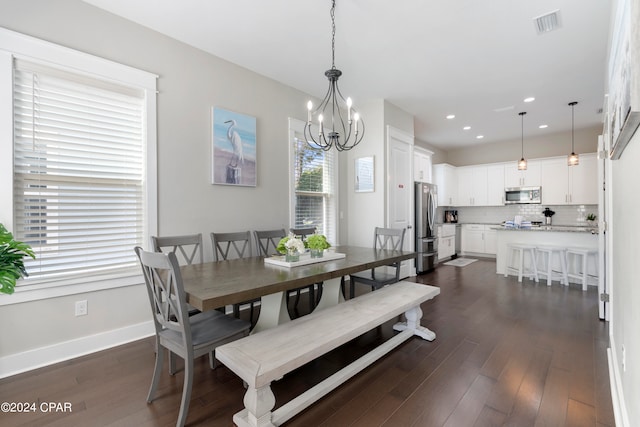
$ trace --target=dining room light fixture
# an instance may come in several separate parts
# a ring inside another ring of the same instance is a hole
[[[350,97],[345,100],[338,86],[338,80],[342,73],[335,65],[335,0],[332,0],[330,12],[332,27],[332,41],[331,45],[332,59],[332,67],[324,73],[329,81],[329,88],[324,98],[314,111],[312,101],[308,101],[307,106],[308,113],[304,131],[305,140],[309,146],[327,151],[334,147],[339,151],[350,150],[362,141],[365,128],[363,120],[352,106],[352,101]],[[318,131],[316,137],[312,131],[312,118],[317,116]],[[327,126],[328,131],[324,132]]]
[[[579,165],[579,158],[578,154],[575,153],[574,146],[574,108],[576,104],[577,106],[577,102],[573,101],[568,104],[572,109],[572,123],[571,134],[572,150],[571,154],[567,156],[567,162],[568,166],[574,166]]]
[[[521,158],[518,162],[518,170],[527,170],[527,162],[525,158],[524,157],[524,149],[523,151],[524,143],[524,115],[526,115],[526,112],[520,112],[519,114],[521,117]]]

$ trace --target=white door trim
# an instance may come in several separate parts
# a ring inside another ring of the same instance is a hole
[[[393,190],[391,187],[390,165],[391,151],[391,140],[408,145],[409,151],[408,171],[410,182],[406,184],[409,186],[409,204],[408,209],[409,215],[405,237],[404,250],[413,251],[415,247],[414,238],[414,202],[412,195],[413,193],[413,159],[414,135],[388,125],[386,127],[386,140],[385,173],[386,180],[385,189],[385,196],[386,214],[385,222],[387,227],[391,227],[391,212],[390,195]],[[402,263],[401,277],[406,277],[415,275],[415,260]]]

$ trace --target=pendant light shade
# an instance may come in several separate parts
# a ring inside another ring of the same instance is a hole
[[[363,140],[364,132],[364,122],[353,106],[351,98],[344,99],[338,86],[338,80],[342,73],[335,65],[335,9],[336,1],[332,0],[330,12],[332,27],[332,67],[324,73],[329,81],[329,88],[324,98],[314,111],[312,101],[307,102],[307,120],[304,130],[305,141],[313,148],[320,148],[326,152],[333,147],[339,151],[350,150]],[[311,131],[313,117],[317,118],[318,130],[317,134]]]
[[[575,153],[574,148],[574,108],[577,103],[577,102],[573,101],[575,102],[571,102],[567,105],[571,106],[572,110],[572,131],[571,138],[572,146],[571,153],[572,154],[568,155],[567,162],[568,166],[574,166],[579,165],[579,158],[578,154]]]
[[[525,158],[524,157],[524,152],[523,148],[524,144],[524,116],[527,112],[520,112],[519,114],[521,117],[521,158],[518,162],[518,170],[527,170],[527,162]]]

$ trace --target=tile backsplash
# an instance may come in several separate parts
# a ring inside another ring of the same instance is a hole
[[[522,205],[495,206],[477,207],[465,207],[451,208],[439,207],[437,211],[437,222],[444,222],[444,209],[456,209],[458,212],[458,223],[499,224],[506,220],[513,220],[516,215],[522,215],[525,220],[534,221],[545,221],[542,211],[547,207],[556,213],[552,218],[552,225],[579,226],[583,226],[587,224],[586,217],[590,212],[598,216],[598,205],[550,205],[524,204]]]

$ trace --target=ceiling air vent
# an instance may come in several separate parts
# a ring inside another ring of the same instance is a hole
[[[557,29],[561,26],[560,15],[560,10],[556,10],[551,12],[537,17],[533,19],[536,30],[538,34],[543,34]]]

